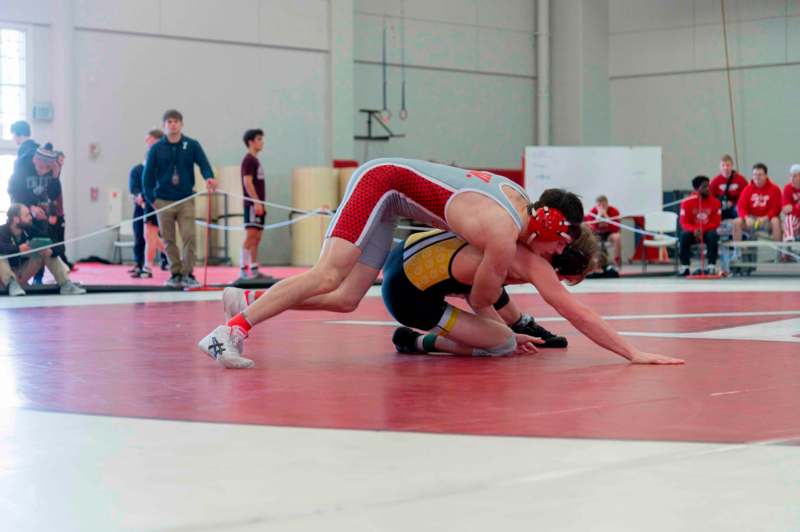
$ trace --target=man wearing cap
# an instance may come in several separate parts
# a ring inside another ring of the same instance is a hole
[[[680,203],[680,224],[683,231],[680,236],[680,265],[679,276],[689,276],[691,246],[701,242],[705,244],[707,249],[707,265],[704,273],[715,274],[718,255],[718,238],[717,230],[721,222],[721,202],[711,195],[709,185],[710,181],[708,176],[695,176],[691,183],[695,192]]]

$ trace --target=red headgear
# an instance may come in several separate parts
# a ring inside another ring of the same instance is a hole
[[[531,213],[528,227],[530,234],[526,242],[527,245],[535,238],[548,242],[556,241],[562,239],[569,243],[572,239],[568,232],[570,225],[564,216],[562,212],[554,208],[552,209],[545,206]]]

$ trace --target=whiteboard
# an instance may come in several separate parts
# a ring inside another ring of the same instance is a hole
[[[602,147],[533,146],[525,148],[525,189],[534,201],[546,188],[564,188],[579,195],[583,199],[584,209],[588,214],[598,195],[607,195],[610,204],[618,208],[623,215],[638,215],[662,210],[662,147]]]

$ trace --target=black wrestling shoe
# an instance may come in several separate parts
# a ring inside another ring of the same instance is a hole
[[[425,353],[416,347],[416,340],[421,334],[407,327],[398,327],[393,334],[392,340],[398,353],[409,354],[423,354]]]
[[[544,344],[537,344],[538,347],[549,348],[565,348],[569,345],[566,338],[562,336],[557,336],[536,323],[532,317],[527,316],[528,320],[521,319],[515,324],[511,326],[512,330],[516,333],[523,334],[539,338],[545,341]]]

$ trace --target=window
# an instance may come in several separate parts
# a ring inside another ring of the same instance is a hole
[[[13,171],[14,162],[16,158],[16,154],[4,154],[0,153],[0,188],[0,214],[0,224],[4,224],[6,220],[5,213],[10,205],[10,197],[6,192],[9,180]]]
[[[26,75],[26,34],[24,30],[9,28],[0,28],[0,140],[8,140],[12,138],[10,130],[10,125],[19,120],[25,119],[27,106],[26,97],[27,84]]]

